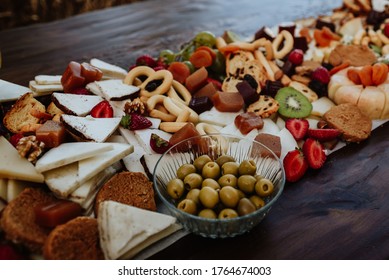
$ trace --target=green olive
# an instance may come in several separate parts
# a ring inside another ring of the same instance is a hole
[[[196,171],[196,169],[194,165],[192,164],[183,164],[183,165],[179,167],[176,173],[177,177],[182,180],[189,174],[197,172]]]
[[[218,192],[214,189],[210,187],[203,187],[200,191],[199,195],[199,199],[202,205],[206,208],[213,208],[217,205],[219,201],[219,197]]]
[[[197,172],[201,173],[203,166],[207,163],[212,161],[212,159],[207,155],[201,155],[194,160],[193,165],[196,167],[197,171]]]
[[[192,189],[186,194],[186,198],[189,199],[193,200],[197,205],[200,205],[199,194],[200,193],[200,189]]]
[[[237,207],[237,211],[240,216],[246,215],[255,211],[256,210],[256,206],[254,204],[250,199],[246,198],[241,198],[243,199],[240,199]]]
[[[208,186],[214,188],[215,190],[219,190],[221,187],[217,181],[216,180],[209,178],[205,178],[207,179],[204,179],[202,183],[202,187]]]
[[[240,197],[238,191],[238,190],[231,186],[225,186],[224,188],[223,186],[219,192],[219,197],[222,203],[227,207],[231,208],[235,208],[238,203],[240,199]]]
[[[239,164],[236,162],[225,162],[221,167],[221,171],[223,175],[230,174],[231,174],[237,177],[239,176]]]
[[[184,183],[185,189],[189,190],[194,189],[199,189],[201,186],[203,180],[201,176],[202,175],[200,175],[196,173],[189,173],[184,179]]]
[[[253,193],[255,187],[256,181],[253,175],[243,175],[238,178],[238,188],[244,192],[244,193],[249,194]]]
[[[255,175],[256,171],[256,162],[255,164],[254,160],[244,160],[240,163],[239,168],[239,174],[242,175]]]
[[[231,186],[235,188],[237,185],[237,179],[234,175],[230,174],[228,174],[221,176],[218,180],[218,182],[221,187],[227,186]]]
[[[254,175],[254,176],[257,181],[258,181],[263,178],[265,177],[261,176],[263,175],[258,174]]]
[[[274,190],[274,186],[272,182],[269,179],[263,178],[256,182],[255,187],[255,191],[258,195],[262,197],[266,197],[272,194]]]
[[[217,217],[217,216],[214,210],[206,208],[207,209],[203,209],[199,212],[198,216],[205,218],[212,219],[216,219]]]
[[[221,166],[227,162],[235,162],[235,160],[232,156],[226,155],[222,155],[220,156],[216,159],[216,163],[220,166]]]
[[[209,162],[205,164],[202,170],[202,175],[204,179],[207,178],[218,179],[220,175],[220,166],[215,162]]]
[[[184,183],[181,179],[175,178],[174,178],[168,182],[167,187],[167,193],[174,199],[179,199],[183,194],[185,189],[184,187]]]
[[[195,215],[197,212],[197,206],[195,202],[193,200],[189,199],[183,199],[177,206],[177,208],[187,213]]]
[[[240,199],[246,197],[246,194],[244,192],[239,189],[237,189],[239,196]]]
[[[263,199],[256,195],[253,195],[249,198],[250,200],[256,207],[256,209],[262,208],[265,204],[265,201]]]
[[[229,208],[225,208],[221,211],[220,212],[218,216],[219,219],[226,219],[238,217],[238,213],[233,209]]]

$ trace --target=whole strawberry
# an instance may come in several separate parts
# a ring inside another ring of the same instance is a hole
[[[311,77],[312,79],[320,82],[324,84],[328,84],[330,80],[330,76],[329,72],[325,67],[321,66],[317,68],[312,72]]]
[[[147,128],[151,126],[152,126],[152,122],[148,119],[145,117],[138,114],[132,113],[133,114],[123,116],[120,123],[122,126],[131,130],[138,130]]]
[[[150,139],[150,145],[153,151],[157,153],[162,154],[166,152],[170,147],[170,146],[169,142],[160,137],[159,135],[152,133]]]
[[[149,55],[142,55],[136,59],[136,65],[139,66],[148,66],[152,68],[158,66],[157,62],[154,58]]]

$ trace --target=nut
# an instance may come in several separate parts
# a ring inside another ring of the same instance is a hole
[[[19,140],[17,145],[16,148],[20,156],[23,157],[28,158],[26,159],[34,164],[42,153],[45,146],[44,142],[43,142],[36,140],[36,136],[32,135],[33,136],[29,136],[23,137]]]
[[[135,98],[134,100],[125,103],[124,112],[125,110],[126,114],[136,113],[142,115],[144,115],[146,111],[146,107],[144,103],[139,99],[141,98]]]

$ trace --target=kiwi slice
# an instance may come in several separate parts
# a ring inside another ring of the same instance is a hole
[[[280,89],[277,93],[275,97],[279,104],[278,112],[283,116],[289,118],[303,118],[309,116],[312,110],[312,105],[310,101],[301,93],[295,89],[291,87],[285,87]]]

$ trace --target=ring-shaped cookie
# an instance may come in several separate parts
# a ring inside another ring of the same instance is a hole
[[[201,135],[205,135],[219,133],[221,132],[214,126],[210,124],[206,123],[199,123],[196,125],[196,129],[200,134]]]
[[[192,96],[185,86],[178,82],[174,80],[173,79],[172,86],[169,90],[167,95],[172,98],[188,106],[192,97]]]
[[[146,76],[147,78],[154,74],[155,72],[153,69],[147,66],[138,66],[129,71],[125,78],[124,77],[123,83],[130,85],[137,85],[138,87],[139,80],[138,78],[142,76]]]
[[[154,95],[147,99],[146,103],[147,105],[148,110],[150,110],[154,109],[157,104],[162,103],[163,105],[164,99],[167,97],[163,95]]]
[[[286,30],[282,30],[273,41],[272,45],[273,49],[274,58],[279,59],[281,59],[285,57],[293,48],[294,40],[292,34]],[[284,41],[284,45],[283,45],[282,49],[278,50],[278,49],[283,41]]]
[[[174,122],[176,120],[176,116],[173,115],[156,109],[152,109],[149,113],[149,116],[152,117],[157,118],[164,122]]]
[[[173,99],[172,98],[173,103],[179,107],[183,110],[189,110],[190,114],[188,121],[194,123],[198,123],[199,121],[199,115],[192,109],[186,105],[179,102]]]
[[[152,75],[147,78],[140,86],[141,92],[140,90],[140,95],[148,97],[150,97],[154,95],[159,95],[167,93],[170,88],[172,85],[173,80],[173,76],[171,72],[167,70],[160,70],[158,71],[157,71]],[[151,91],[146,90],[147,85],[154,80],[163,80],[161,84],[155,89]]]
[[[272,60],[273,58],[273,47],[271,41],[268,40],[264,38],[261,38],[256,40],[252,43],[255,47],[255,49],[258,49],[260,47],[264,47],[266,51],[266,59],[268,60]]]

